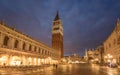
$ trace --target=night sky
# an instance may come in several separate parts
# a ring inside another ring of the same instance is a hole
[[[52,23],[58,9],[60,17],[62,21],[64,30],[64,54],[67,55],[73,54],[76,53],[82,55],[84,55],[84,50],[86,49],[90,49],[95,48],[104,42],[113,30],[116,24],[118,18],[120,18],[120,0],[0,0],[0,20],[4,19],[7,22],[5,23],[11,27],[13,27],[15,26],[17,30],[21,31],[30,36],[41,41],[50,46],[51,46],[51,36]]]

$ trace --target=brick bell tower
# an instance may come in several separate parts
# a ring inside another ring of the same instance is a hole
[[[62,23],[60,19],[58,11],[57,12],[57,13],[54,19],[52,29],[52,48],[53,48],[59,51],[60,57],[61,59],[63,56],[63,30]]]

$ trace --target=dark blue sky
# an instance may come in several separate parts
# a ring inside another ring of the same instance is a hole
[[[62,21],[64,30],[64,54],[67,55],[75,53],[77,53],[81,55],[84,55],[84,49],[95,48],[103,42],[113,30],[116,24],[117,18],[120,18],[120,0],[0,0],[0,20],[5,19],[7,24],[12,27],[15,26],[16,26],[17,30],[21,31],[36,39],[38,39],[46,44],[51,46],[51,34],[52,22],[56,14],[56,11],[59,10],[60,17]]]

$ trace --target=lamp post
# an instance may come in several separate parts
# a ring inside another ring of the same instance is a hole
[[[106,54],[108,55],[104,56],[106,64],[107,63],[112,63],[113,56],[110,54]]]

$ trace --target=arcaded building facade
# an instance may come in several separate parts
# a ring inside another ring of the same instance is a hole
[[[111,62],[120,63],[120,19],[118,19],[117,24],[113,31],[107,39],[105,40],[104,45],[104,61],[107,62]]]
[[[19,65],[36,65],[47,64],[51,64],[58,63],[58,61],[61,57],[61,55],[58,49],[57,51],[56,48],[53,47],[53,48],[46,45],[42,43],[37,40],[33,39],[27,35],[23,33],[18,31],[14,28],[10,28],[8,25],[7,26],[3,20],[0,24],[0,65],[12,66]],[[53,39],[52,41],[54,41]]]

